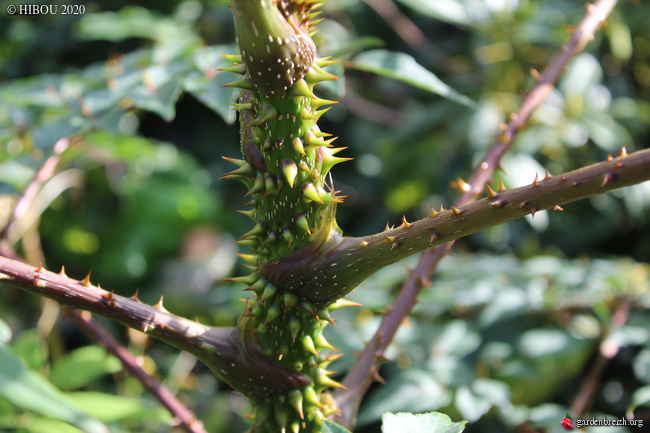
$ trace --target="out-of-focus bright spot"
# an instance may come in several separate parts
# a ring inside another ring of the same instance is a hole
[[[377,156],[372,154],[365,153],[356,159],[357,165],[359,172],[366,176],[371,177],[377,176],[381,173],[382,169],[382,163],[381,159]]]
[[[176,17],[183,21],[188,23],[192,23],[201,15],[203,8],[200,2],[191,0],[192,1],[186,1],[180,4],[175,13]]]
[[[196,218],[199,212],[199,205],[195,197],[188,195],[184,195],[178,200],[177,205],[177,210],[180,216],[187,220],[192,220]]]
[[[620,382],[616,381],[611,381],[606,383],[603,389],[603,391],[605,398],[608,402],[613,404],[618,402],[622,399],[624,395],[624,391],[623,387]]]
[[[211,177],[208,171],[204,170],[198,170],[193,173],[190,180],[193,185],[205,188],[209,187],[211,181]]]
[[[595,85],[586,90],[586,96],[588,101],[589,109],[599,111],[604,111],[609,108],[612,99],[610,91],[604,86],[600,85]]]
[[[425,187],[422,181],[416,180],[401,183],[387,192],[386,201],[386,205],[389,210],[396,213],[402,213],[415,206],[422,201],[424,197]]]
[[[169,145],[161,146],[156,155],[156,167],[158,171],[168,171],[172,169],[177,162],[179,157],[178,150],[175,146]]]
[[[154,163],[151,158],[147,156],[142,157],[137,159],[136,163],[134,165],[134,170],[138,176],[145,178],[150,176],[153,172],[155,168]]]
[[[119,127],[120,132],[127,134],[134,134],[137,130],[139,126],[139,120],[137,116],[130,112],[122,116],[119,122],[118,129]]]
[[[633,49],[632,46],[632,40],[629,29],[626,25],[618,22],[613,22],[607,26],[607,32],[609,35],[609,41],[612,52],[617,58],[623,61],[627,61],[631,58]]]
[[[136,277],[140,277],[145,273],[147,266],[147,262],[143,255],[139,253],[132,253],[127,255],[125,262],[126,269],[132,276]]]
[[[650,87],[650,65],[644,64],[636,64],[634,68],[634,75],[638,83],[642,87]]]
[[[65,231],[63,238],[64,244],[68,250],[74,253],[88,255],[95,253],[99,247],[99,238],[93,233],[76,228],[72,228]]]
[[[10,140],[9,140],[7,144],[7,154],[11,156],[16,156],[21,152],[23,151],[23,141],[19,139],[15,138]]]
[[[513,53],[511,44],[504,42],[498,42],[493,44],[481,46],[476,48],[476,58],[482,63],[487,64],[511,60]]]
[[[580,147],[584,145],[588,140],[589,136],[589,131],[584,125],[577,123],[571,123],[567,124],[563,132],[563,138],[564,142],[573,147]]]

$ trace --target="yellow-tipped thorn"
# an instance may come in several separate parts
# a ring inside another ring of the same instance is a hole
[[[488,197],[491,199],[497,198],[500,195],[495,191],[487,184],[486,183],[486,188],[488,192]]]
[[[84,287],[88,287],[92,286],[91,281],[90,283],[90,278],[91,272],[89,272],[84,279],[80,282]]]
[[[313,339],[308,335],[306,335],[302,337],[301,342],[304,349],[305,349],[316,356],[318,356],[318,353],[315,347]]]
[[[306,217],[304,214],[300,213],[299,215],[298,213],[294,219],[297,225],[304,230],[310,235],[312,234]]]
[[[340,308],[351,307],[359,307],[363,305],[349,300],[343,299],[339,299],[327,307],[329,309],[328,310],[332,311]]]
[[[167,311],[164,307],[163,304],[164,296],[159,297],[159,301],[153,307],[162,312],[166,312]]]
[[[323,204],[323,202],[319,195],[317,190],[313,184],[311,183],[307,183],[303,188],[303,196],[309,200],[317,202],[321,204]]]
[[[296,164],[291,160],[286,159],[282,163],[282,171],[290,187],[292,189],[298,174],[298,168]]]
[[[545,176],[543,180],[548,180],[552,178],[553,177],[548,170],[549,169],[545,169]]]
[[[538,187],[540,181],[538,173],[536,171],[535,177],[531,186],[534,188]]]

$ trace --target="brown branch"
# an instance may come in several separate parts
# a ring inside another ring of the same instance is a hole
[[[318,305],[324,305],[332,298],[336,299],[349,293],[360,283],[379,270],[412,255],[477,232],[528,215],[533,215],[542,210],[561,210],[561,205],[624,187],[650,180],[650,148],[629,155],[622,153],[619,157],[556,176],[547,175],[542,181],[536,174],[535,180],[529,185],[508,190],[490,191],[487,197],[463,206],[442,211],[432,210],[431,216],[412,223],[404,222],[399,227],[364,237],[345,237],[318,255],[311,255],[299,250],[294,256],[264,265],[261,269],[262,275],[269,281],[289,282],[287,290]],[[314,291],[314,281],[328,290]],[[421,287],[427,278],[419,278],[417,282]],[[394,317],[393,312],[384,317]],[[401,321],[390,326],[396,327]],[[385,333],[381,339],[388,338]]]
[[[88,277],[81,281],[70,278],[63,273],[55,273],[0,256],[0,282],[55,300],[65,306],[89,311],[145,333],[195,356],[213,371],[215,375],[238,391],[254,400],[263,400],[271,395],[307,385],[308,381],[304,376],[289,372],[264,354],[254,338],[244,338],[240,329],[207,326],[170,313],[163,308],[162,298],[156,306],[145,305],[136,297],[126,298],[104,290],[91,284]]]
[[[207,433],[202,425],[186,407],[172,394],[151,376],[142,369],[128,350],[119,344],[113,337],[94,321],[87,312],[71,311],[70,315],[81,329],[120,360],[125,368],[131,372],[155,398],[161,402],[178,421],[178,425],[189,433]],[[54,174],[62,153],[69,147],[69,138],[63,138],[55,143],[52,155],[46,159],[13,208],[7,223],[0,233],[0,252],[19,261],[19,256],[15,251],[12,244],[12,231],[17,223],[24,217],[43,186]]]
[[[143,370],[134,357],[129,351],[114,339],[111,335],[92,319],[90,313],[76,310],[70,312],[69,315],[80,327],[83,330],[108,351],[119,359],[124,367],[140,381],[148,392],[156,398],[173,416],[178,426],[189,433],[207,433],[201,422],[197,420],[193,413],[184,405],[166,388],[150,375]]]
[[[390,312],[384,316],[378,330],[347,375],[343,383],[347,388],[335,392],[335,398],[341,411],[333,418],[338,422],[349,427],[355,424],[358,410],[363,396],[369,387],[383,357],[384,352],[392,340],[398,328],[415,304],[421,290],[426,286],[426,282],[435,271],[438,263],[451,249],[454,243],[449,243],[425,252],[400,292]],[[470,180],[467,188],[455,203],[456,207],[460,207],[473,201],[483,191],[483,185],[489,181],[501,158],[510,147],[519,130],[525,126],[533,112],[547,96],[572,57],[582,50],[593,37],[595,31],[615,6],[617,0],[600,0],[594,5],[588,4],[586,15],[574,31],[570,39],[559,51],[541,75],[538,81],[524,99],[518,112],[514,114],[500,136],[492,145],[484,158],[478,166]]]
[[[578,392],[572,402],[570,409],[570,413],[577,418],[583,418],[594,398],[602,377],[604,371],[618,352],[620,347],[618,342],[610,337],[612,330],[624,326],[629,317],[629,305],[627,301],[623,300],[616,304],[609,324],[605,327],[598,350],[596,358],[593,362]]]

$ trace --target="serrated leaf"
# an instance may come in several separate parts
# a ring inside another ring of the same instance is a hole
[[[183,83],[183,87],[208,107],[221,116],[227,123],[232,124],[236,118],[236,112],[230,108],[230,103],[235,102],[239,90],[235,88],[227,88],[222,86],[238,79],[238,75],[226,72],[218,72],[217,69],[229,66],[229,62],[220,55],[235,52],[236,48],[230,45],[219,45],[195,50],[193,60],[198,71],[190,73]]]
[[[96,379],[104,375],[114,373],[121,369],[121,364],[118,359],[112,356],[108,355],[104,349],[98,346],[86,346],[75,350],[63,357],[55,361],[52,365],[50,375],[50,379],[53,384],[58,387],[65,390],[76,389],[84,386]]]
[[[234,81],[233,77],[227,77],[228,74],[222,73],[213,78],[208,77],[197,72],[193,72],[183,83],[184,88],[195,97],[209,108],[222,117],[227,123],[232,124],[236,118],[236,112],[230,108],[229,104],[235,102],[238,89],[221,87],[224,85]]]
[[[328,420],[326,420],[323,425],[322,428],[322,433],[351,433],[349,430],[342,426],[338,424]]]
[[[411,56],[404,53],[378,49],[365,52],[356,57],[353,61],[349,62],[347,66],[370,72],[383,76],[394,79],[441,96],[458,103],[474,109],[477,108],[477,104],[469,98],[461,94],[443,82],[433,73],[421,65]]]
[[[99,421],[83,413],[68,397],[37,373],[26,368],[4,343],[0,343],[0,396],[8,400],[14,405],[39,414],[61,420],[76,426],[88,433],[109,433],[108,429]]]
[[[382,417],[382,433],[461,433],[464,429],[467,421],[454,422],[446,414],[435,412],[421,414],[403,413],[392,414],[394,413],[385,413]]]
[[[175,104],[182,92],[181,81],[175,79],[154,90],[152,90],[144,86],[139,86],[134,89],[131,98],[135,107],[153,112],[157,114],[167,121],[171,121],[175,115]]]

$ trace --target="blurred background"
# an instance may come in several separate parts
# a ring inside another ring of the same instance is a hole
[[[154,303],[163,294],[167,310],[212,325],[232,326],[241,310],[242,289],[220,280],[244,272],[234,253],[244,250],[231,242],[250,229],[251,221],[235,211],[245,203],[243,185],[218,178],[233,167],[221,158],[240,155],[231,89],[220,87],[236,77],[215,71],[226,62],[218,55],[237,53],[228,1],[84,1],[83,8],[59,1],[56,14],[8,15],[5,0],[0,9],[0,227],[4,226],[15,202],[61,137],[71,137],[56,174],[44,184],[33,204],[7,235],[18,252],[28,260],[81,279],[92,270],[92,281],[128,297],[138,288],[143,302]],[[388,384],[373,386],[360,413],[359,431],[376,432],[383,411],[443,411],[456,420],[469,419],[468,432],[563,431],[560,422],[579,395],[588,398],[582,410],[600,415],[649,417],[643,406],[650,401],[650,337],[648,261],[650,257],[650,182],[565,206],[565,212],[542,213],[479,233],[457,243],[405,328],[399,332],[381,372]],[[340,79],[321,88],[319,95],[341,101],[323,117],[321,129],[340,137],[336,144],[350,147],[339,155],[356,159],[336,167],[333,181],[347,198],[338,210],[339,226],[349,235],[369,234],[398,223],[404,214],[409,221],[429,215],[429,205],[447,207],[459,193],[453,186],[459,177],[465,180],[534,81],[531,70],[542,71],[585,13],[584,3],[547,0],[327,0],[316,40],[321,55],[341,60],[329,69]],[[650,145],[650,7],[629,0],[619,4],[593,42],[575,59],[504,160],[493,185],[522,186],[543,175],[560,173]],[[69,321],[57,321],[58,307],[26,293],[0,286],[0,319],[10,351],[115,432],[169,431],[169,417],[115,361],[91,342]],[[251,407],[189,356],[110,323],[102,322],[138,356],[144,366],[179,394],[212,433],[245,431]],[[380,321],[379,312],[391,303],[413,260],[381,271],[358,288],[350,298],[365,306],[339,314],[328,339],[346,355],[334,369],[344,373]],[[0,431],[80,431],[32,408],[22,407],[0,388]],[[605,342],[617,350],[600,367]],[[101,409],[109,401],[114,414]]]

